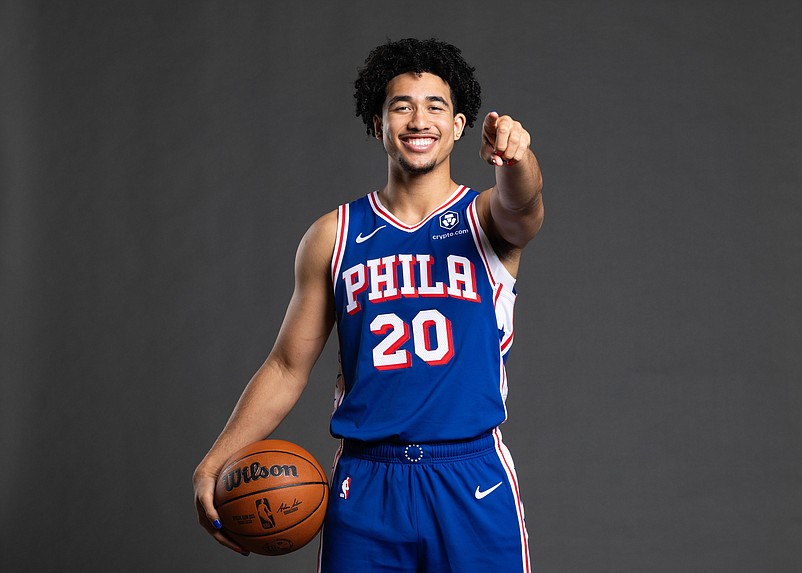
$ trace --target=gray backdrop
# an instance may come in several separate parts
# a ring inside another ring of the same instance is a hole
[[[802,9],[797,1],[662,1],[404,2],[57,2],[6,0],[0,3],[0,336],[1,399],[0,556],[3,571],[220,571],[313,571],[317,543],[284,558],[242,557],[216,545],[195,523],[190,480],[193,469],[220,430],[243,387],[271,347],[291,291],[294,246],[317,216],[384,183],[384,153],[353,115],[352,82],[369,49],[389,38],[436,36],[459,45],[476,68],[484,89],[482,115],[493,109],[519,117],[530,129],[545,173],[546,223],[527,253],[520,273],[515,345],[510,362],[510,421],[503,427],[521,476],[535,569],[540,572],[797,572],[802,570],[802,311],[801,150],[802,138]],[[328,467],[337,443],[326,434],[333,393],[336,346],[331,340],[300,403],[275,435],[302,443]],[[492,170],[478,160],[479,130],[475,128],[458,144],[454,165],[456,180],[482,189],[492,183]]]

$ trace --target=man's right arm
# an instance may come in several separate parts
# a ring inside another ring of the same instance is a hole
[[[214,486],[222,466],[231,454],[242,447],[267,437],[272,433],[297,402],[307,383],[311,370],[322,351],[331,332],[335,318],[333,295],[330,274],[330,266],[336,231],[336,212],[331,212],[314,223],[303,237],[297,252],[295,266],[295,288],[274,346],[268,357],[247,385],[222,432],[195,471],[193,478],[196,507],[200,524],[220,543],[240,553],[241,548],[218,529],[219,516],[213,505]]]

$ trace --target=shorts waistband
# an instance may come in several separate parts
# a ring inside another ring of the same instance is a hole
[[[476,455],[495,449],[495,440],[492,433],[488,433],[476,438],[456,441],[429,443],[363,442],[348,440],[344,440],[343,449],[343,455],[383,462],[410,463],[423,463],[452,460]]]

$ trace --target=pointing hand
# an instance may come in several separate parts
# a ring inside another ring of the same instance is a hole
[[[514,120],[509,116],[499,116],[498,112],[492,111],[485,117],[482,128],[482,145],[480,151],[480,158],[495,166],[512,165],[522,160],[529,147],[531,140],[530,134],[524,129],[520,122]]]

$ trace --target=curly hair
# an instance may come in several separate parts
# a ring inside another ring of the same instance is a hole
[[[403,73],[412,72],[419,74],[426,72],[439,76],[449,85],[456,113],[463,113],[466,117],[468,127],[472,127],[477,117],[481,102],[481,88],[474,76],[475,69],[465,61],[459,49],[452,45],[435,39],[421,40],[410,38],[384,44],[373,49],[365,60],[365,65],[359,71],[355,84],[356,116],[361,117],[367,128],[367,134],[374,137],[373,117],[377,115],[381,116],[383,104],[386,97],[386,86],[395,77]]]

